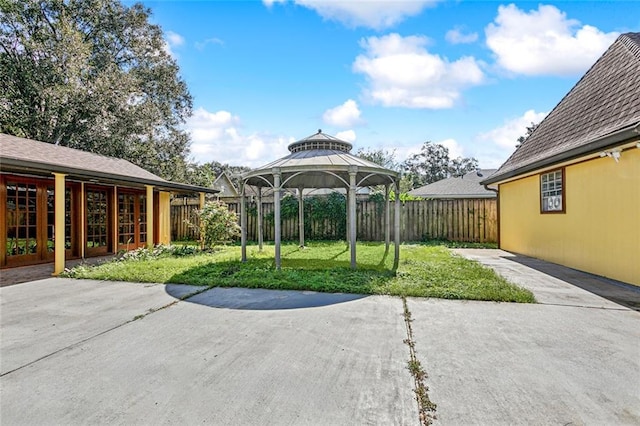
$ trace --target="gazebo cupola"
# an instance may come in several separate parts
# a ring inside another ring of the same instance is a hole
[[[320,150],[328,150],[343,151],[349,153],[352,148],[352,144],[329,135],[323,133],[320,128],[317,133],[308,137],[292,143],[288,147],[289,151],[292,153],[303,151]]]
[[[351,268],[356,268],[356,192],[359,187],[383,185],[385,189],[385,243],[389,245],[390,232],[389,207],[388,199],[391,186],[399,194],[399,173],[351,154],[352,144],[318,130],[315,134],[292,143],[288,147],[289,155],[246,173],[242,176],[241,201],[241,224],[242,260],[246,262],[246,228],[245,185],[257,186],[258,202],[258,243],[262,249],[262,213],[261,204],[262,188],[272,188],[274,196],[275,246],[275,266],[279,269],[281,265],[280,252],[281,229],[280,210],[280,199],[282,190],[286,188],[298,189],[299,198],[299,227],[300,247],[304,246],[304,227],[303,190],[307,188],[345,188],[347,193],[347,215],[351,256]],[[396,196],[395,215],[395,257],[394,266],[397,266],[399,255],[399,244],[400,204]]]

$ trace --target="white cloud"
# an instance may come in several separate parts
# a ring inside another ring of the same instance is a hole
[[[454,139],[450,139],[452,138],[437,142],[437,143],[447,148],[449,153],[449,159],[455,159],[459,157],[464,157],[464,150],[462,146]]]
[[[465,34],[462,28],[458,27],[450,30],[446,33],[445,38],[449,42],[453,44],[474,43],[478,38],[478,34],[475,32]]]
[[[184,45],[185,41],[184,37],[179,34],[172,31],[167,31],[164,35],[165,35],[163,48],[166,53],[175,58],[175,54],[172,49],[173,48],[178,47]]]
[[[343,128],[350,127],[360,123],[361,121],[360,117],[361,113],[356,102],[351,99],[349,99],[340,105],[325,111],[323,115],[323,121],[330,125]]]
[[[224,41],[218,38],[213,37],[215,38],[208,38],[201,42],[195,42],[195,46],[198,50],[202,50],[208,45],[212,44],[217,45],[224,46]]]
[[[268,7],[270,8],[273,4],[278,3],[284,3],[287,1],[285,0],[263,0],[263,4]]]
[[[166,34],[166,39],[168,43],[172,46],[179,46],[183,45],[185,41],[184,37],[179,34],[172,31],[167,31]]]
[[[294,139],[258,133],[253,133],[249,135],[243,135],[239,129],[240,123],[240,118],[226,111],[209,112],[203,108],[197,108],[186,124],[186,128],[191,135],[192,142],[191,151],[196,162],[202,163],[212,161],[217,161],[234,165],[242,165],[252,167],[258,167],[288,154],[287,146]]]
[[[516,146],[518,137],[526,135],[526,128],[532,124],[530,123],[539,123],[545,118],[548,112],[536,112],[533,110],[527,110],[522,116],[505,121],[503,125],[486,132],[480,134],[479,136],[481,140],[490,141],[503,148],[514,149]]]
[[[493,23],[489,24],[485,30],[488,47],[492,50],[496,57],[498,65],[511,72],[529,75],[575,75],[585,72],[598,58],[616,38],[620,34],[615,32],[605,33],[590,25],[581,26],[579,21],[567,18],[565,13],[550,5],[539,5],[538,10],[523,11],[513,4],[498,7],[498,14]]]
[[[356,138],[356,134],[355,131],[351,130],[347,130],[345,131],[339,132],[336,134],[336,138],[343,140],[347,142],[351,143],[355,142]]]
[[[480,165],[485,168],[494,168],[498,167],[512,154],[516,147],[518,138],[525,135],[528,127],[533,123],[537,124],[545,118],[548,112],[536,112],[533,110],[528,110],[522,116],[506,120],[502,125],[486,132],[481,133],[477,135],[478,144],[476,146],[478,152],[474,155],[479,161]]]
[[[426,50],[427,38],[422,36],[411,36],[403,37],[395,33],[380,37],[371,37],[361,40],[360,44],[365,49],[365,53],[358,56],[353,65],[354,72],[366,74],[369,86],[365,91],[365,96],[373,102],[387,106],[436,109],[451,108],[460,97],[463,89],[470,86],[481,84],[484,80],[484,75],[477,60],[472,57],[463,57],[453,62],[436,54],[431,54]]]
[[[382,29],[390,27],[402,21],[408,17],[415,16],[421,13],[424,9],[437,3],[439,0],[375,0],[371,1],[351,0],[293,0],[293,3],[313,10],[325,19],[338,21],[349,27],[367,27],[375,29]],[[271,7],[275,3],[285,3],[287,0],[262,0],[267,7]]]

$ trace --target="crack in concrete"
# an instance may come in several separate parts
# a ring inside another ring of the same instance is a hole
[[[150,308],[146,313],[137,315],[132,319],[120,324],[71,344],[20,366],[1,374],[0,373],[0,378],[17,371],[60,353],[66,350],[71,349],[98,337],[120,328],[128,324],[141,319],[151,314],[168,308],[178,303],[182,300],[176,300],[158,308]],[[193,295],[189,295],[190,298]]]
[[[613,307],[595,306],[579,305],[559,303],[537,302],[535,303],[539,305],[553,306],[570,307],[574,308],[595,309],[601,310],[624,311],[630,311],[632,312],[636,310],[624,307],[616,308]]]
[[[110,332],[135,321],[140,320],[151,314],[168,308],[180,302],[188,299],[194,296],[211,289],[207,287],[206,288],[187,294],[172,302],[157,308],[150,308],[145,313],[137,315],[132,319],[91,336],[57,350],[6,372],[0,374],[0,377],[3,377],[14,372],[34,364],[55,355],[64,351],[78,346],[88,341]]]
[[[432,424],[433,420],[437,419],[435,412],[436,412],[437,405],[430,400],[428,393],[429,389],[425,384],[425,380],[428,376],[417,357],[415,349],[415,343],[411,324],[412,320],[410,311],[407,304],[406,297],[402,296],[403,308],[403,314],[408,338],[403,341],[409,348],[410,359],[408,363],[408,368],[414,379],[415,387],[414,391],[418,408],[420,425],[427,426]]]

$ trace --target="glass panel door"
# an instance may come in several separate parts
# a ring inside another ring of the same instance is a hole
[[[135,201],[136,197],[132,194],[120,193],[118,195],[118,206],[119,218],[118,222],[119,226],[118,241],[121,249],[127,250],[136,246],[135,225],[135,214],[136,210]]]
[[[139,234],[140,238],[139,239],[141,244],[144,245],[147,241],[147,217],[146,195],[141,194],[139,197],[139,220],[138,218],[139,226]]]
[[[144,246],[146,239],[146,195],[136,193],[118,192],[118,249],[123,250],[129,250]]]
[[[87,254],[94,254],[107,253],[109,240],[108,235],[108,204],[108,190],[98,189],[88,189],[86,192],[86,217],[87,221],[86,244]]]
[[[38,259],[37,218],[38,220],[37,197],[37,185],[34,183],[27,183],[15,181],[7,181],[7,188],[6,223],[7,229],[6,250],[7,262],[13,262],[32,261]]]

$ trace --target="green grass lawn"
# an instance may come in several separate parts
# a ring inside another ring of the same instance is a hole
[[[399,270],[393,271],[393,245],[386,256],[384,244],[374,243],[357,243],[358,270],[350,270],[350,250],[344,242],[312,242],[302,250],[295,244],[282,244],[282,267],[279,272],[274,266],[274,246],[266,246],[261,253],[256,246],[247,246],[248,262],[240,262],[240,246],[228,246],[212,251],[178,256],[165,253],[158,256],[141,256],[137,259],[115,261],[96,266],[80,266],[67,273],[69,277],[106,280],[187,284],[211,287],[234,287],[280,289],[427,297],[518,302],[536,302],[531,292],[510,283],[487,267],[453,254],[445,246],[427,245],[401,245]]]

